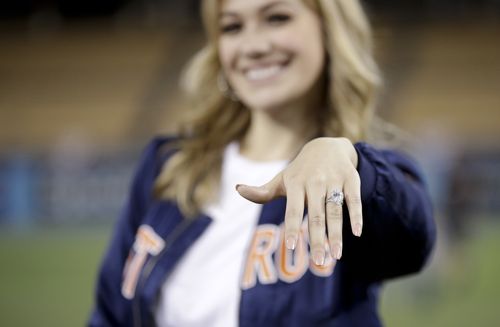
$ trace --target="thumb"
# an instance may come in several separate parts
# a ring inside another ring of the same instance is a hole
[[[261,186],[253,186],[242,184],[237,184],[236,189],[240,195],[246,199],[255,203],[262,204],[266,203],[280,196],[286,195],[285,194],[282,181],[282,174],[280,173],[272,179],[272,180],[265,184]]]

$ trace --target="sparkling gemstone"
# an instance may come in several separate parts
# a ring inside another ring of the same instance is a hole
[[[343,193],[338,191],[333,191],[330,197],[330,201],[331,201],[339,205],[341,205],[343,202]]]

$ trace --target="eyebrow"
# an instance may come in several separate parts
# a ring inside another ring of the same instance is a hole
[[[291,5],[289,1],[277,0],[265,5],[258,9],[258,12],[261,13],[266,11],[272,8],[273,7],[281,5]],[[228,11],[224,11],[220,13],[219,18],[222,18],[226,16],[238,16],[238,14],[234,12]]]

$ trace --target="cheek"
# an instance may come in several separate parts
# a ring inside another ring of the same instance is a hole
[[[316,69],[322,69],[324,68],[325,58],[326,53],[322,43],[318,42],[311,42],[307,44],[304,45],[308,47],[303,49],[308,52],[306,54],[308,64],[312,70]]]
[[[309,36],[309,38],[304,38],[302,42],[295,44],[295,48],[298,55],[301,68],[306,70],[305,74],[318,74],[318,72],[324,68],[325,58],[325,54],[326,55],[323,43],[321,39]]]
[[[270,41],[277,49],[284,50],[291,53],[297,53],[303,47],[304,39],[304,35],[301,35],[302,33],[293,28],[287,28],[289,29],[284,29],[278,32],[270,33],[269,38],[270,36]]]
[[[226,73],[229,71],[232,65],[232,62],[234,62],[235,51],[235,47],[231,43],[231,42],[220,40],[218,46],[218,54],[221,66]]]
[[[301,24],[293,28],[275,34],[273,42],[275,44],[281,49],[285,50],[290,53],[296,55],[296,57],[306,65],[311,65],[315,66],[314,62],[322,63],[324,59],[324,46],[320,30],[314,29],[309,26],[302,26],[305,24]]]

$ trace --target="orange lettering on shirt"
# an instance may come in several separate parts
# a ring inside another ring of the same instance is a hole
[[[121,291],[123,296],[128,299],[132,299],[134,297],[137,284],[140,273],[146,261],[148,255],[158,255],[164,247],[164,241],[161,237],[157,235],[151,227],[147,225],[141,225],[137,232],[135,241],[124,268],[122,288]]]
[[[284,223],[281,226],[281,237],[280,246],[275,257],[276,261],[276,265],[279,269],[278,272],[280,280],[290,283],[292,283],[300,279],[304,275],[308,268],[308,259],[309,255],[307,251],[307,244],[301,231],[299,234],[295,250],[287,250],[285,243],[285,235]]]
[[[336,264],[336,260],[331,256],[330,249],[326,235],[325,236],[325,261],[323,266],[316,265],[312,259],[309,254],[309,268],[311,272],[315,275],[319,277],[328,277],[332,275]],[[301,231],[306,243],[309,243],[309,239],[307,225],[307,216],[304,220]]]
[[[336,259],[334,259],[331,255],[329,246],[328,241],[325,241],[325,260],[324,265],[320,266],[321,265],[316,265],[312,259],[310,259],[310,271],[315,275],[319,277],[328,277],[332,275],[336,264]]]
[[[259,225],[255,233],[251,243],[243,278],[242,287],[244,290],[254,287],[258,279],[261,284],[271,284],[277,282],[278,278],[277,273],[272,260],[272,255],[276,249],[278,244],[279,231],[279,227],[275,225]]]

